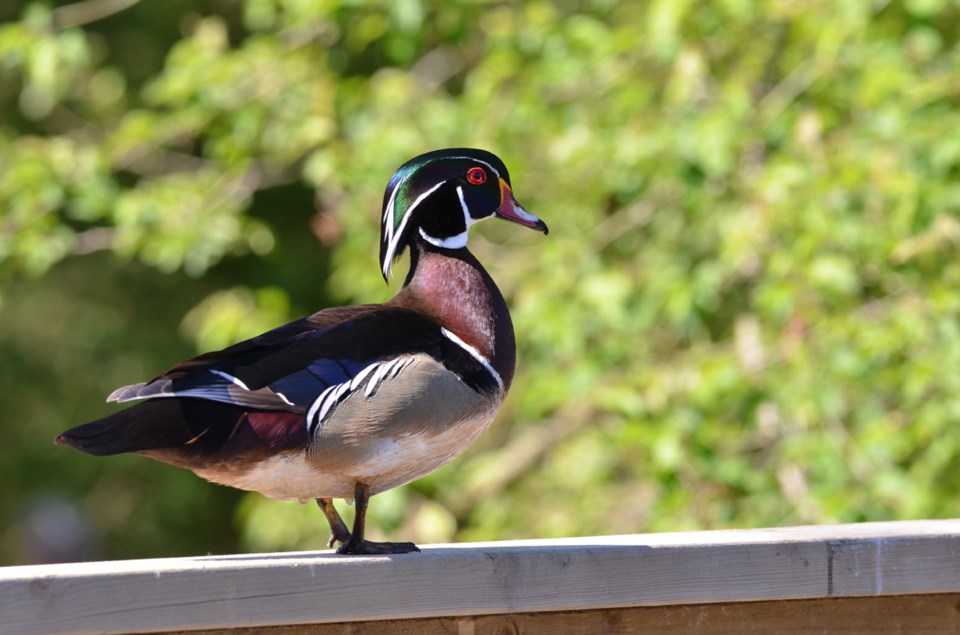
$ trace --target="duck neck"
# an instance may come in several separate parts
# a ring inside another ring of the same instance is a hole
[[[500,375],[506,387],[511,383],[515,367],[515,338],[511,319],[504,298],[490,276],[475,257],[466,248],[448,249],[436,247],[418,238],[411,247],[411,268],[403,287],[391,303],[407,307],[429,316],[485,357]]]

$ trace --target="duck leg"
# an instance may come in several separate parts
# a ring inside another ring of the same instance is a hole
[[[338,513],[331,498],[315,498],[316,502],[325,516],[330,526],[332,534],[327,544],[327,548],[333,548],[336,543],[344,544],[350,539],[350,532]]]
[[[355,493],[356,514],[352,531],[348,540],[337,549],[338,554],[370,555],[411,553],[420,551],[418,547],[411,542],[376,542],[368,541],[363,538],[365,529],[365,518],[370,497],[368,487],[361,483],[356,483]]]

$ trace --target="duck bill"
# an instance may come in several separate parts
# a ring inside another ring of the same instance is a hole
[[[495,213],[498,217],[542,232],[548,234],[548,227],[543,221],[526,211],[516,200],[509,185],[502,178],[500,179],[501,197],[502,203]]]

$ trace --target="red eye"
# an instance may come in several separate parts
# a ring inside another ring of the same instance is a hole
[[[487,179],[487,174],[481,167],[472,167],[467,171],[466,176],[467,179],[471,184],[478,185],[485,183]]]

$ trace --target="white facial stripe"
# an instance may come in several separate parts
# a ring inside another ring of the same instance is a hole
[[[469,233],[465,231],[459,234],[442,239],[436,238],[427,234],[421,227],[418,232],[426,241],[435,246],[447,249],[458,249],[466,247]]]
[[[397,193],[407,179],[405,178],[399,182],[393,190],[385,210],[383,220],[382,220],[384,229],[386,233],[388,247],[393,241],[394,230],[393,223],[393,216],[395,205],[395,201]],[[389,274],[389,264],[385,273]]]
[[[407,175],[394,188],[391,193],[388,203],[384,212],[383,225],[385,230],[389,256],[382,265],[384,275],[388,277],[392,268],[393,254],[396,248],[394,237],[395,233],[393,219],[396,197],[398,192],[411,175]],[[406,219],[403,219],[401,227],[401,232]]]
[[[389,236],[392,238],[393,232],[393,225],[392,220],[396,197],[397,193],[406,181],[411,177],[412,173],[399,182],[392,192],[386,209],[384,214],[383,221],[387,227]],[[472,161],[482,164],[488,167],[499,180],[500,174],[493,165],[482,160],[476,159],[472,157],[463,156],[452,157],[450,158]]]
[[[466,247],[468,238],[468,230],[471,225],[476,222],[471,216],[464,197],[462,186],[458,186],[456,189],[464,218],[465,227],[465,231],[459,234],[442,239],[431,236],[425,232],[422,226],[419,230],[420,235],[428,242],[438,247],[450,249],[458,249]]]
[[[395,204],[396,194],[403,184],[408,179],[404,178],[397,185],[393,190],[384,213],[383,222],[391,233],[393,225],[391,221]]]
[[[395,233],[392,230],[392,214],[394,198],[395,194],[402,184],[398,186],[391,198],[391,202],[388,206],[388,210],[391,214],[391,218],[387,219],[388,237],[388,247],[383,264],[383,274],[388,276],[392,268],[392,264],[400,236],[402,236],[405,226],[412,213],[421,202],[440,187],[447,182],[442,180],[430,189],[419,196],[405,213]]]
[[[462,159],[479,163],[484,165],[488,167],[494,174],[498,178],[500,178],[500,174],[493,165],[482,160],[473,157],[463,156],[457,156],[455,157],[448,157],[451,159]]]
[[[471,346],[447,329],[442,327],[441,334],[459,346],[471,355],[477,361],[493,376],[501,390],[504,388],[501,376],[492,366],[490,362],[475,348]]]
[[[468,230],[472,224],[476,222],[470,214],[469,209],[465,201],[462,186],[458,186],[457,189],[458,196],[461,206],[464,217],[465,226]]]
[[[388,248],[382,266],[383,275],[390,276],[395,253],[397,249],[399,237],[401,236],[412,211],[421,200],[434,191],[447,181],[442,181],[418,198],[406,213],[395,232],[393,218],[397,193],[415,172],[402,179],[393,190],[384,213],[383,222],[386,232]],[[460,159],[475,162],[486,166],[499,179],[500,175],[497,169],[490,163],[473,157],[465,156],[448,157],[448,159]],[[470,217],[465,204],[462,193],[458,186],[458,192],[468,228],[473,221]],[[447,246],[440,243],[445,241],[428,236],[421,230],[421,234],[429,243],[442,247]],[[464,236],[464,244],[457,247],[447,247],[449,248],[459,248],[466,245]],[[445,240],[459,239],[460,235]]]

